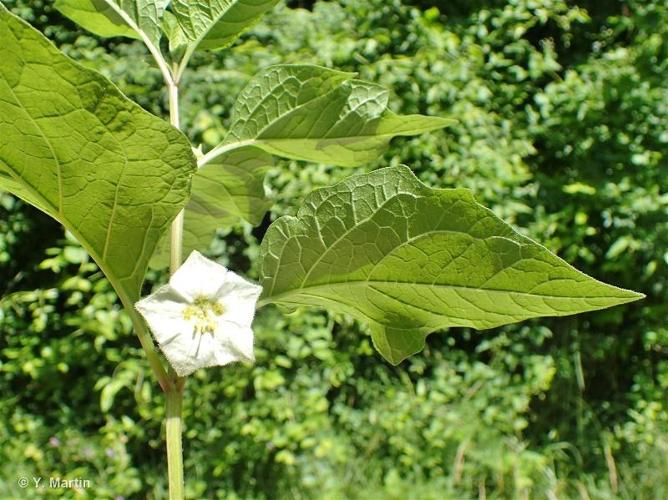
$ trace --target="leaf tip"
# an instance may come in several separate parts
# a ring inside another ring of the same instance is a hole
[[[619,300],[621,300],[620,304],[635,302],[640,300],[644,300],[647,296],[643,293],[631,290],[625,289],[619,289],[624,292],[625,296]]]

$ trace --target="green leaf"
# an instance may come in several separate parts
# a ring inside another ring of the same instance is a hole
[[[374,160],[383,153],[393,136],[407,136],[442,128],[454,122],[443,118],[418,115],[398,116],[387,109],[389,93],[384,87],[375,84],[353,79],[353,75],[310,65],[279,65],[268,68],[253,78],[240,94],[233,109],[230,131],[222,145],[206,156],[215,156],[217,152],[245,145],[254,145],[274,154],[288,158],[346,166],[358,166]]]
[[[161,19],[169,0],[138,0],[134,1],[124,0],[56,0],[55,7],[66,16],[90,32],[102,37],[123,36],[137,39],[141,38],[140,34],[143,32],[151,43],[157,47],[161,36]]]
[[[227,47],[244,31],[250,27],[266,12],[275,6],[278,0],[218,0],[208,1],[172,0],[172,10],[181,32],[170,30],[170,46],[178,46],[185,38],[193,48],[206,49],[221,49]]]
[[[106,78],[71,61],[50,44],[41,34],[0,7],[0,123],[0,188],[8,190],[60,221],[82,244],[109,278],[128,308],[138,299],[148,262],[158,241],[189,197],[190,179],[195,169],[195,160],[187,139],[178,131],[130,101]]]
[[[169,49],[174,59],[181,59],[188,43],[188,39],[178,23],[177,18],[168,10],[164,12],[162,20],[162,29],[169,42]]]
[[[396,167],[351,177],[332,187],[316,191],[307,197],[296,217],[280,217],[269,229],[262,244],[261,274],[264,291],[262,303],[274,303],[285,307],[314,306],[348,314],[370,325],[375,346],[387,360],[395,364],[423,348],[427,334],[439,329],[456,326],[484,329],[535,317],[569,315],[638,300],[642,295],[602,283],[578,271],[540,245],[517,233],[489,210],[476,203],[469,191],[460,189],[432,189],[419,182],[407,167]]]
[[[109,37],[122,36],[137,39],[141,37],[131,28],[127,24],[105,0],[56,0],[54,6],[58,10],[64,15],[88,31],[102,37]]]
[[[184,219],[184,254],[188,254],[193,250],[206,251],[214,237],[217,229],[230,227],[244,220],[254,225],[259,224],[272,203],[265,197],[264,179],[267,172],[273,164],[273,157],[256,148],[248,147],[227,153],[201,168],[192,178],[192,196],[186,207]],[[151,263],[151,267],[162,268],[169,265],[169,236],[167,233],[161,242]]]
[[[227,153],[219,157],[214,161],[202,167],[193,178],[193,194],[191,201],[203,207],[210,207],[211,211],[225,212],[236,218],[240,218],[254,225],[259,224],[272,203],[265,197],[264,181],[265,175],[274,162],[270,155],[256,148],[248,147]]]

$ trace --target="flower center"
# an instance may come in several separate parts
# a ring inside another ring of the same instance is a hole
[[[225,308],[223,304],[203,295],[199,295],[194,299],[193,303],[187,306],[183,313],[183,318],[187,321],[194,321],[194,332],[200,334],[209,333],[213,335],[216,329],[217,319],[225,313]]]

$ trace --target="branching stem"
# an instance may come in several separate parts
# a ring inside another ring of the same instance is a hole
[[[126,11],[121,8],[117,3],[113,1],[105,0],[105,2],[115,13],[121,17],[126,24],[138,34],[156,62],[162,74],[163,78],[168,86],[174,83],[174,80],[171,72],[166,62],[159,49],[148,36],[139,26]]]

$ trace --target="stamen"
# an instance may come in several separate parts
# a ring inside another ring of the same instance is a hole
[[[213,335],[216,329],[217,319],[225,313],[225,308],[223,304],[208,297],[203,295],[198,295],[194,300],[192,304],[186,307],[183,313],[183,318],[187,321],[195,321],[194,330],[194,334],[203,334],[208,333]]]

